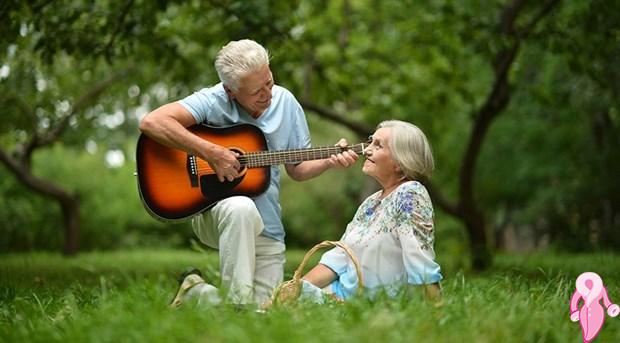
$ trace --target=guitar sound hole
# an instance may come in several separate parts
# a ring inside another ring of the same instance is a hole
[[[243,164],[242,165],[241,163],[240,168],[238,171],[239,175],[237,178],[238,179],[243,177],[247,171],[247,167]],[[240,155],[238,156],[243,156],[245,153],[245,151],[244,151],[239,148],[235,147],[232,147],[228,149]]]

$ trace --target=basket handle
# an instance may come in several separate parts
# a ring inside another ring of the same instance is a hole
[[[306,253],[302,261],[298,267],[295,271],[293,277],[297,282],[301,282],[301,277],[304,270],[306,264],[310,257],[317,251],[323,248],[330,247],[340,247],[346,253],[353,263],[355,267],[358,280],[358,292],[362,292],[363,287],[363,282],[360,264],[357,258],[351,249],[344,243],[340,241],[329,241],[327,240],[317,244],[311,249]]]

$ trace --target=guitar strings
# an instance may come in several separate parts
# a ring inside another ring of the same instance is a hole
[[[295,163],[310,159],[317,159],[326,158],[333,154],[339,153],[347,149],[355,151],[357,153],[362,153],[364,149],[364,143],[360,143],[343,148],[338,146],[294,149],[283,151],[256,151],[248,152],[238,157],[238,159],[242,166],[251,168],[256,167],[262,167],[289,162],[290,163]],[[215,172],[206,161],[198,159],[198,165],[196,169],[199,172],[209,174],[215,174]],[[325,156],[324,153],[328,153],[331,155]]]

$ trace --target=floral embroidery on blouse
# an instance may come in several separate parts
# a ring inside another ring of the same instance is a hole
[[[433,250],[434,236],[434,227],[433,220],[434,214],[431,200],[425,187],[417,181],[405,182],[381,201],[379,198],[381,191],[375,193],[368,197],[360,206],[352,221],[348,226],[342,239],[346,240],[348,234],[351,230],[355,230],[354,240],[356,245],[367,246],[369,241],[380,234],[389,233],[399,236],[412,235],[417,239],[420,245],[420,249],[429,251]]]

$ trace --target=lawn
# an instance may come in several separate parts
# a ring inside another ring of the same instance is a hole
[[[84,253],[74,258],[65,258],[57,254],[41,253],[0,255],[0,342],[143,342],[197,342],[581,342],[580,325],[569,320],[568,308],[576,277],[584,271],[594,271],[601,275],[613,302],[620,303],[620,279],[619,256],[610,254],[568,255],[498,255],[493,269],[481,274],[473,274],[447,268],[445,272],[443,306],[436,306],[420,297],[370,300],[358,299],[342,305],[322,305],[304,304],[291,308],[276,308],[263,314],[248,310],[239,311],[227,306],[207,309],[189,305],[173,311],[166,306],[176,291],[176,276],[187,266],[197,266],[204,270],[207,278],[218,280],[217,256],[213,251],[204,252],[164,250],[138,250],[130,251]],[[605,324],[595,342],[620,342],[620,317],[606,317]],[[289,277],[301,259],[303,251],[288,251],[287,271]]]

